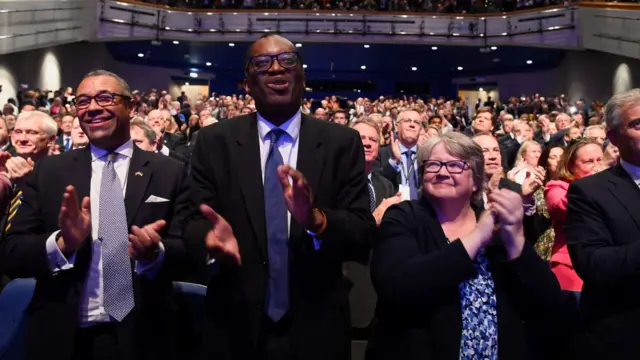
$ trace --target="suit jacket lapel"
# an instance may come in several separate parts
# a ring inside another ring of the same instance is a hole
[[[375,205],[376,207],[380,205],[380,203],[384,200],[385,194],[385,190],[382,182],[379,177],[380,175],[373,173],[372,172],[371,176],[371,180],[374,191],[375,197]]]
[[[70,172],[70,177],[69,184],[75,187],[79,203],[81,203],[84,197],[90,197],[90,191],[92,171],[92,159],[90,147],[88,146],[81,150],[74,151],[73,166]],[[91,241],[84,241],[78,250],[82,254],[91,249],[90,245]],[[79,263],[78,266],[83,269],[89,265]],[[81,260],[84,257],[80,256]]]
[[[613,186],[609,188],[613,196],[618,199],[630,214],[639,229],[640,227],[640,189],[635,182],[619,163],[611,172],[611,176],[610,180]]]
[[[321,128],[315,124],[317,120],[302,114],[301,124],[298,142],[298,154],[296,167],[305,177],[312,189],[318,189],[320,184],[320,177],[323,167],[323,158],[321,155],[322,139],[324,134]],[[302,226],[292,218],[290,226],[290,241],[298,240],[303,234],[304,230]]]
[[[237,154],[234,160],[238,173],[239,182],[244,199],[244,204],[248,213],[254,233],[263,256],[267,256],[266,240],[266,225],[264,207],[264,190],[262,179],[261,159],[260,155],[259,138],[257,126],[257,115],[254,113],[249,116],[248,122],[240,119],[232,120],[237,122],[237,126],[233,128],[235,141],[235,144],[231,144],[233,153]]]
[[[134,145],[134,149],[130,163],[127,178],[127,186],[125,196],[125,206],[128,226],[129,228],[132,224],[138,209],[143,200],[149,182],[153,174],[153,170],[151,166],[148,166],[150,162],[150,156],[144,151]]]

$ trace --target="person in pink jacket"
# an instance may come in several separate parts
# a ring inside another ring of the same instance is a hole
[[[565,150],[558,166],[557,176],[558,180],[548,181],[544,191],[545,200],[555,233],[555,237],[550,260],[550,265],[563,290],[581,291],[583,283],[573,268],[567,247],[564,226],[566,221],[567,203],[567,194],[569,186],[573,181],[593,174],[603,169],[603,151],[601,145],[592,140],[580,139],[572,142]]]

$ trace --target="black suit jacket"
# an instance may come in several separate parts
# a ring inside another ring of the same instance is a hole
[[[313,240],[292,217],[290,225],[289,273],[290,277],[290,317],[294,359],[325,360],[347,359],[349,355],[349,282],[343,276],[341,266],[344,261],[366,257],[375,223],[370,213],[369,198],[364,168],[364,153],[358,133],[346,127],[302,115],[296,168],[303,173],[313,190],[316,206],[326,214],[327,228],[320,236],[322,243],[319,250],[314,249]],[[191,161],[190,204],[193,211],[185,230],[185,240],[192,263],[199,265],[208,278],[204,240],[212,225],[200,215],[198,208],[201,203],[209,205],[229,222],[238,241],[242,262],[240,267],[223,267],[208,280],[208,298],[210,314],[209,332],[205,342],[211,359],[249,359],[261,357],[258,348],[267,289],[268,272],[267,239],[265,227],[264,199],[256,113],[200,129]]]
[[[448,242],[433,208],[427,199],[422,198],[415,201],[405,201],[388,209],[376,237],[371,266],[372,280],[378,294],[377,323],[367,354],[367,359],[459,359],[462,328],[459,284],[477,274],[474,265],[460,241]],[[492,246],[486,249],[494,279],[497,304],[499,359],[549,359],[539,354],[545,349],[543,339],[531,339],[526,335],[529,326],[539,330],[539,334],[546,335],[549,327],[553,326],[551,319],[560,311],[561,291],[558,282],[546,263],[538,257],[531,245],[526,242],[522,255],[515,260],[507,261],[503,246]]]
[[[369,258],[366,262],[360,261],[353,261],[345,263],[343,267],[343,271],[345,275],[353,284],[349,298],[351,313],[351,319],[352,327],[361,329],[369,327],[374,319],[377,296],[371,282],[369,266]],[[374,190],[376,208],[383,200],[392,196],[396,193],[393,186],[389,180],[376,173],[371,173],[371,180]]]
[[[402,181],[402,176],[401,172],[395,170],[388,161],[392,158],[392,150],[391,146],[383,146],[385,147],[380,147],[379,152],[378,160],[380,165],[376,172],[380,174],[390,182],[393,186],[394,192],[397,192]]]
[[[640,336],[638,332],[638,323],[640,323],[640,247],[640,191],[635,183],[621,165],[616,165],[610,169],[574,182],[569,188],[568,195],[567,219],[565,227],[567,244],[575,270],[584,282],[580,306],[581,330],[575,347],[577,359],[613,359],[636,358],[640,350]]]
[[[76,188],[79,199],[90,195],[91,163],[91,150],[87,147],[55,156],[46,157],[39,161],[23,187],[23,200],[6,238],[0,245],[0,262],[5,263],[7,273],[12,277],[35,277],[37,281],[34,295],[28,308],[29,318],[26,343],[28,359],[71,359],[74,347],[74,335],[78,321],[80,295],[90,265],[91,253],[91,239],[87,239],[77,251],[73,269],[52,274],[49,268],[45,247],[45,242],[51,233],[59,229],[58,216],[65,187],[71,184]],[[116,327],[123,359],[171,359],[173,355],[172,316],[174,305],[172,297],[172,277],[184,261],[185,253],[181,237],[181,227],[184,217],[184,201],[177,196],[186,193],[183,165],[175,160],[160,154],[143,151],[135,146],[129,167],[125,203],[128,225],[144,226],[160,219],[166,220],[167,224],[161,233],[166,253],[162,269],[152,281],[144,275],[137,276],[132,269],[135,298],[135,309]],[[148,203],[144,202],[151,194],[171,201]]]

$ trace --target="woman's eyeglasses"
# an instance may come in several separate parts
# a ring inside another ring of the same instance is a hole
[[[465,170],[470,169],[470,165],[466,161],[460,160],[454,160],[445,162],[434,160],[426,160],[424,163],[424,168],[427,173],[438,173],[441,169],[444,166],[450,174],[460,174]]]

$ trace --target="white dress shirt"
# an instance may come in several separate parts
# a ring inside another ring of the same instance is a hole
[[[90,183],[90,197],[92,252],[89,270],[82,291],[80,299],[79,320],[79,326],[86,327],[102,322],[113,321],[104,309],[103,285],[102,242],[98,240],[99,220],[99,203],[103,169],[106,163],[108,152],[90,144],[92,163],[92,173]],[[56,237],[59,232],[59,229],[48,237],[46,244],[49,266],[53,273],[73,268],[76,254],[71,255],[69,259],[65,257],[56,244]],[[115,170],[122,186],[123,198],[126,193],[127,180],[130,163],[133,152],[133,142],[130,140],[115,150],[118,154],[114,163]],[[155,277],[164,259],[165,249],[160,242],[158,256],[152,263],[146,264],[136,263],[135,272],[151,278]],[[128,242],[128,237],[121,240]]]
[[[635,183],[640,187],[640,167],[637,166],[629,163],[622,159],[620,159],[620,163],[623,168],[630,176]]]

